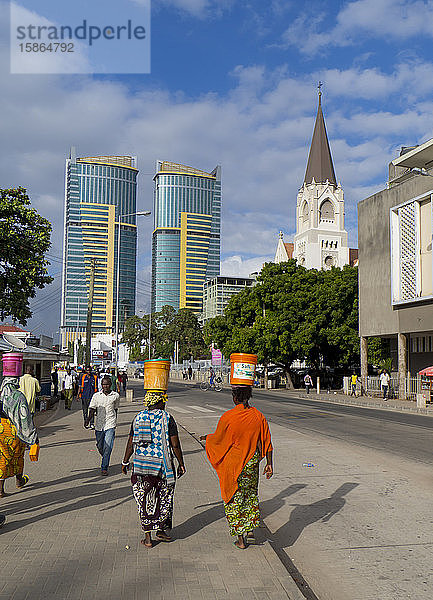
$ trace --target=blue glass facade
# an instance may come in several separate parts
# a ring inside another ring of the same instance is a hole
[[[175,308],[186,307],[185,289],[192,290],[196,287],[202,289],[202,282],[191,281],[191,276],[198,267],[206,280],[220,274],[220,232],[221,210],[221,168],[217,167],[209,173],[183,165],[162,161],[158,161],[156,174],[154,178],[155,183],[154,200],[154,230],[152,242],[152,312],[158,311],[166,304]],[[206,240],[205,247],[200,247],[200,242],[190,237],[191,227],[188,227],[188,216],[206,215],[210,218],[205,222]],[[181,261],[181,247],[188,250],[188,274],[185,261]],[[197,312],[201,312],[201,297],[199,303],[196,297],[194,303],[189,306]],[[185,218],[182,228],[182,214]]]
[[[84,332],[86,327],[88,292],[91,260],[96,259],[92,333],[111,333],[115,330],[117,257],[119,225],[121,228],[119,304],[120,324],[135,311],[136,279],[136,256],[137,234],[134,216],[122,217],[119,224],[119,216],[136,212],[136,184],[137,172],[135,158],[111,156],[76,158],[73,151],[66,163],[64,242],[61,327],[63,348],[77,335]]]

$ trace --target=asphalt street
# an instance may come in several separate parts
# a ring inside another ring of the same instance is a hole
[[[251,403],[264,413],[269,421],[275,450],[275,475],[270,481],[261,480],[260,493],[263,520],[269,543],[286,567],[285,557],[295,566],[319,600],[399,600],[403,598],[430,600],[433,596],[433,572],[431,565],[433,510],[431,503],[433,484],[431,473],[431,449],[433,445],[433,418],[423,415],[357,407],[317,401],[294,394],[256,390]],[[178,424],[197,439],[200,435],[214,431],[217,422],[223,412],[233,406],[229,390],[204,392],[197,386],[173,382],[169,386],[169,401],[167,409],[175,418]]]
[[[370,409],[309,400],[307,395],[302,399],[296,396],[290,397],[280,397],[275,393],[270,393],[260,390],[254,390],[252,403],[272,422],[298,430],[318,434],[388,452],[403,457],[429,464],[432,462],[433,435],[433,419],[428,416]],[[225,389],[218,393],[201,391],[198,386],[192,388],[183,384],[170,383],[170,397],[179,397],[188,402],[188,397],[197,398],[201,405],[214,404],[216,398],[219,405],[228,409],[232,407],[230,390]]]

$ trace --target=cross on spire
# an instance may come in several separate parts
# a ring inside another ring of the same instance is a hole
[[[320,81],[319,81],[317,86],[319,99],[319,104],[321,104],[321,100],[322,92],[321,87],[322,89],[323,83]]]

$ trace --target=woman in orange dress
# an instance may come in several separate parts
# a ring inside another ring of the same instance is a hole
[[[251,386],[232,386],[234,408],[224,413],[218,423],[215,433],[200,437],[201,440],[206,440],[206,452],[210,462],[218,474],[222,497],[231,535],[238,537],[234,543],[240,550],[247,547],[246,541],[253,539],[253,530],[259,526],[260,520],[258,494],[259,462],[266,457],[264,472],[268,480],[273,474],[272,458],[273,450],[268,423],[263,414],[248,403],[251,396]]]

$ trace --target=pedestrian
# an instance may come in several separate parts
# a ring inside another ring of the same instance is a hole
[[[53,394],[56,399],[58,396],[58,369],[59,368],[55,367],[51,374],[51,378],[53,386]]]
[[[268,423],[263,414],[248,404],[252,394],[251,386],[232,386],[232,396],[235,407],[223,414],[218,423],[215,433],[199,437],[206,442],[206,453],[219,478],[222,498],[231,536],[238,536],[234,546],[240,549],[246,549],[248,541],[254,541],[253,530],[260,526],[260,517],[258,496],[259,462],[266,457],[266,464],[263,472],[268,480],[273,474],[272,457],[273,451]]]
[[[0,498],[7,496],[4,489],[5,479],[16,476],[16,488],[22,488],[28,483],[29,477],[24,474],[24,454],[27,446],[39,443],[37,434],[26,398],[19,388],[19,377],[5,376],[0,389]]]
[[[351,376],[351,392],[350,396],[355,396],[356,398],[356,394],[357,380],[358,378],[355,372],[353,372],[353,374]]]
[[[72,373],[70,368],[68,368],[65,376],[63,380],[63,391],[65,402],[65,409],[70,411],[72,406],[74,390],[74,382]]]
[[[36,408],[36,396],[41,392],[41,388],[39,382],[33,375],[33,368],[31,365],[27,365],[25,369],[25,374],[20,377],[19,384],[19,388],[26,398],[31,414],[34,415]]]
[[[126,395],[127,384],[128,378],[126,370],[122,372],[122,379],[123,391]]]
[[[81,374],[79,382],[80,394],[82,405],[84,427],[86,428],[90,425],[91,428],[94,428],[93,421],[91,418],[88,425],[86,425],[87,421],[89,406],[91,400],[94,394],[97,390],[97,377],[93,374],[90,366],[88,366],[85,373]]]
[[[191,364],[188,368],[188,377],[190,381],[192,378],[193,370]]]
[[[308,371],[304,377],[304,383],[307,395],[309,394],[310,388],[314,387],[313,386],[313,382],[310,373],[309,375]]]
[[[78,398],[79,389],[78,388],[78,374],[76,368],[73,366],[71,370],[71,374],[73,379],[73,397],[77,397]]]
[[[120,404],[120,397],[118,393],[111,390],[112,383],[110,376],[105,376],[102,381],[102,392],[95,392],[90,402],[88,416],[85,423],[85,427],[89,426],[90,422],[94,419],[94,424],[97,448],[102,458],[101,467],[101,475],[107,476],[111,454],[114,443],[117,418],[117,414]]]
[[[118,378],[116,374],[116,369],[112,368],[111,371],[111,375],[110,375],[112,383],[111,390],[120,393],[120,388]]]
[[[136,415],[132,423],[122,465],[122,473],[127,474],[129,463],[131,456],[133,467],[131,479],[133,494],[136,501],[142,528],[145,536],[140,542],[147,548],[153,547],[151,532],[156,530],[156,539],[165,542],[169,542],[173,539],[166,532],[172,528],[173,505],[176,476],[173,460],[173,453],[178,461],[177,477],[181,477],[186,472],[176,423],[173,417],[166,412],[165,407],[168,395],[164,392],[147,392],[144,401],[145,409]]]
[[[387,402],[387,398],[390,381],[390,376],[388,372],[384,369],[383,369],[380,375],[380,383],[383,394],[383,399]]]

